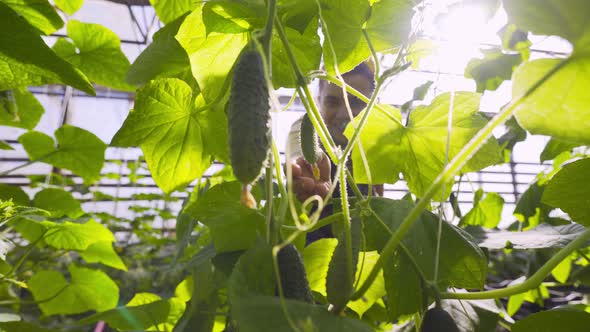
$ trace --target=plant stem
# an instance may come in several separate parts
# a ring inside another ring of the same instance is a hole
[[[364,196],[360,190],[358,186],[354,180],[354,178],[350,171],[348,169],[344,170],[346,171],[347,180],[351,183],[351,187],[355,194],[358,200],[362,200]]]
[[[355,129],[349,140],[347,145],[344,150],[341,157],[340,162],[344,164],[347,157],[356,143],[356,141],[359,137],[361,132],[367,121],[375,103],[377,96],[378,95],[383,83],[381,79],[377,81],[375,89],[358,123],[355,127]]]
[[[342,210],[343,232],[344,236],[346,256],[347,272],[346,278],[350,283],[350,288],[345,290],[348,294],[349,297],[354,290],[354,278],[355,278],[353,266],[352,239],[350,223],[350,214],[346,184],[346,176],[345,167],[342,167],[339,173],[340,181],[340,187]],[[339,305],[333,307],[331,311],[336,314],[339,314],[346,306],[347,301]]]
[[[588,228],[575,239],[559,251],[553,256],[536,272],[532,276],[522,283],[504,288],[500,289],[486,291],[463,293],[445,292],[441,293],[441,298],[448,299],[459,299],[474,300],[506,297],[525,292],[529,290],[537,288],[558,264],[576,250],[584,246],[589,239],[590,241],[590,228]]]
[[[305,107],[310,119],[315,127],[319,137],[323,144],[326,152],[330,158],[334,163],[338,163],[339,156],[335,153],[334,148],[336,144],[331,136],[327,127],[319,110],[307,85],[298,88],[298,90],[304,106]]]
[[[308,114],[328,155],[332,160],[333,162],[337,162],[338,159],[334,151],[335,144],[321,115],[315,103],[308,86],[305,78],[301,71],[287,38],[281,22],[277,19],[275,19],[275,25],[280,39],[284,47],[292,69],[296,79],[297,91]]]
[[[25,163],[8,170],[4,171],[0,173],[0,176],[3,176],[11,173],[19,169],[23,168],[32,164],[38,161],[39,160],[32,160]]]
[[[16,276],[16,272],[24,262],[26,259],[35,248],[38,243],[44,238],[46,231],[44,231],[39,238],[29,244],[26,249],[22,256],[19,259],[16,264],[12,266],[12,267],[5,275],[5,277],[9,277]]]
[[[375,68],[375,74],[376,78],[379,75],[380,71],[380,62],[378,58],[377,53],[367,32],[365,28],[362,29],[363,35],[363,36],[369,47],[373,60]]]
[[[272,33],[274,22],[276,15],[276,0],[267,0],[268,12],[267,20],[266,22],[263,39],[262,43],[268,63],[269,75],[270,76],[272,72],[271,70],[272,56]]]
[[[274,225],[273,210],[273,162],[272,158],[269,158],[269,164],[266,168],[265,178],[266,184],[266,212],[267,234],[267,239],[270,244],[273,245],[277,242],[278,236],[277,231],[279,228]]]
[[[37,301],[0,301],[0,305],[12,305],[16,304],[21,305],[33,305],[45,303],[50,301],[56,298],[57,297],[71,285],[69,284],[63,287],[55,294],[47,298]]]
[[[333,223],[343,218],[343,216],[342,212],[338,212],[330,215],[317,221],[317,222],[314,226],[307,230],[307,232],[311,232],[325,226]],[[292,230],[297,230],[298,228],[294,226],[284,225],[282,227],[283,229]]]
[[[277,179],[279,191],[282,197],[287,197],[287,192],[284,184],[283,181],[281,170],[280,156],[278,148],[277,148],[275,140],[273,138],[272,143],[272,152],[274,160],[275,174],[275,178]]]
[[[557,65],[534,84],[522,95],[514,99],[482,128],[461,150],[445,168],[441,174],[436,178],[425,193],[406,217],[394,234],[385,245],[377,261],[363,285],[357,291],[353,296],[352,300],[359,299],[368,289],[374,281],[382,267],[384,256],[391,255],[395,250],[403,238],[420,215],[427,206],[432,198],[444,183],[448,183],[463,167],[467,163],[471,156],[479,150],[492,135],[493,130],[498,126],[502,124],[510,118],[520,103],[528,97],[553,75],[568,63],[568,59],[565,59]]]

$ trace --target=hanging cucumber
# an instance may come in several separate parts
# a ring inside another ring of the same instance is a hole
[[[330,260],[326,282],[327,300],[333,305],[339,308],[343,307],[349,299],[353,291],[354,277],[356,273],[356,269],[360,248],[362,241],[362,224],[359,217],[352,217],[350,227],[352,242],[352,279],[348,273],[345,234],[342,232],[338,238],[338,243]]]
[[[419,332],[458,332],[460,331],[457,325],[453,319],[448,312],[443,309],[439,307],[435,307],[428,310],[423,318],[421,327]]]
[[[252,43],[244,49],[238,58],[233,73],[233,77],[227,109],[230,155],[231,164],[236,177],[243,185],[241,200],[247,206],[254,207],[256,202],[250,193],[249,185],[259,177],[270,150],[270,112],[269,95],[263,59],[261,55]]]
[[[300,253],[293,244],[289,244],[278,252],[277,258],[280,277],[281,277],[281,285],[285,298],[302,301],[313,304],[314,302],[313,296],[308,282],[306,273]]]
[[[303,117],[301,122],[300,135],[301,150],[302,150],[305,160],[311,164],[314,177],[317,180],[320,176],[318,167],[317,162],[321,155],[321,148],[320,148],[318,136],[312,123],[307,113]]]

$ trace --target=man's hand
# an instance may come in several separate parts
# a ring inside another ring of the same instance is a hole
[[[319,179],[316,180],[313,174],[312,167],[303,157],[297,159],[291,164],[293,180],[293,191],[299,201],[303,202],[308,198],[314,195],[318,195],[323,198],[325,198],[329,191],[331,183],[331,164],[326,154],[322,152],[321,156],[318,160],[316,165],[319,169]]]

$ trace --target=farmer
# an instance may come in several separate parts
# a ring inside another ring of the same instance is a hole
[[[288,143],[292,158],[293,191],[297,198],[301,202],[314,195],[318,195],[323,198],[327,195],[335,174],[336,168],[327,155],[323,152],[317,163],[320,173],[319,180],[315,179],[312,173],[311,165],[303,158],[298,138],[301,121],[301,118],[292,125],[288,139]],[[321,80],[319,84],[319,94],[318,101],[321,114],[335,143],[343,148],[347,145],[347,140],[343,133],[346,126],[350,121],[341,87],[325,81]],[[342,76],[346,83],[369,98],[374,88],[374,74],[371,66],[364,62]],[[366,107],[366,103],[349,94],[348,99],[352,113],[355,117]],[[320,238],[332,237],[330,225],[308,234],[308,243]],[[365,196],[368,192],[368,185],[359,185],[359,189]],[[374,186],[375,194],[383,195],[383,186]],[[327,207],[322,213],[322,217],[332,213],[331,208]],[[339,189],[333,192],[333,197],[340,197]],[[350,170],[352,163],[349,158],[347,165]],[[353,195],[349,187],[348,188],[349,195]]]

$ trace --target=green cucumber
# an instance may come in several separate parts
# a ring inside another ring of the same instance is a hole
[[[313,296],[308,282],[306,273],[300,253],[293,244],[289,244],[278,252],[277,256],[281,285],[285,298],[302,301],[313,304],[314,302]]]
[[[318,136],[308,114],[305,114],[302,119],[301,123],[300,134],[300,140],[302,152],[305,160],[311,164],[315,164],[321,155],[321,151],[319,143]]]
[[[269,94],[262,55],[252,46],[247,46],[240,55],[235,65],[227,110],[229,136],[230,160],[236,178],[245,185],[252,184],[259,176],[270,151],[270,113]]]
[[[439,307],[435,307],[428,310],[424,316],[422,322],[422,324],[420,328],[420,332],[460,332],[459,328],[453,319],[450,314],[443,309]]]

